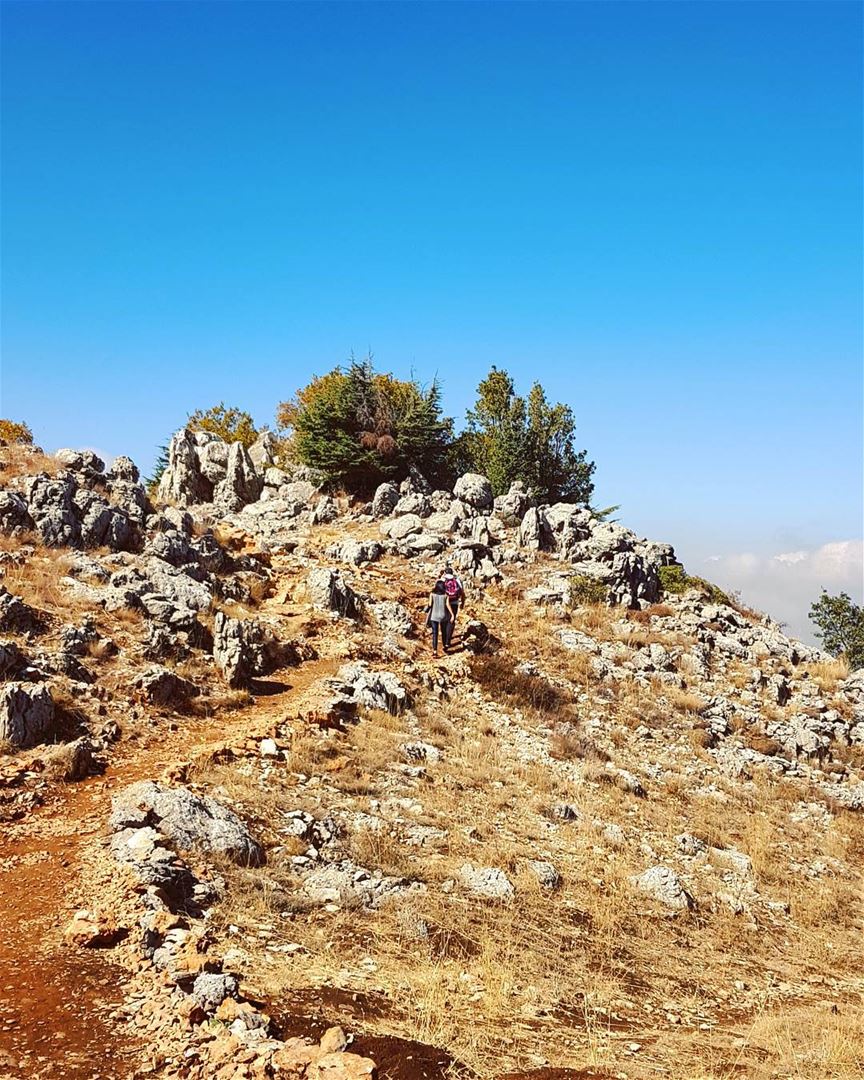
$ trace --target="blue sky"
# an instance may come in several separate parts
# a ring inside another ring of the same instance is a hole
[[[490,363],[506,367],[525,390],[535,377],[576,411],[581,442],[597,462],[598,503],[622,503],[621,519],[639,532],[671,540],[693,569],[735,584],[804,631],[803,603],[821,582],[861,593],[862,511],[861,7],[821,2],[491,4],[3,3],[2,414],[27,419],[45,447],[88,445],[150,465],[156,448],[193,408],[225,399],[272,423],[275,405],[316,373],[371,347],[381,368],[442,379],[448,411],[461,418]],[[847,544],[837,556],[834,578],[819,553],[826,544]]]

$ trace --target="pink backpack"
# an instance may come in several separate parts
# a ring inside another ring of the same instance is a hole
[[[462,591],[458,581],[455,577],[451,577],[445,580],[445,590],[448,597],[452,599],[458,598]]]

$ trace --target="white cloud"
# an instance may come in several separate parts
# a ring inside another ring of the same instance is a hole
[[[824,588],[833,593],[845,591],[860,603],[864,592],[864,540],[850,539],[828,542],[815,549],[783,552],[772,555],[759,555],[749,552],[710,556],[703,561],[710,566],[710,577],[725,588],[740,591],[744,601],[787,624],[790,632],[809,642],[815,641],[808,617],[810,605]]]

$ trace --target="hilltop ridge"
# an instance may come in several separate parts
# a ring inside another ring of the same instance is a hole
[[[864,675],[787,636],[775,622],[684,571],[670,544],[647,540],[577,504],[540,505],[520,484],[496,499],[486,477],[467,473],[448,491],[431,489],[420,474],[380,486],[368,502],[325,491],[309,469],[281,469],[268,432],[249,448],[185,428],[173,436],[157,492],[148,492],[128,457],[106,468],[93,452],[0,448],[0,737],[0,814],[5,830],[0,896],[20,925],[0,953],[15,982],[0,989],[0,1063],[11,1076],[244,1078],[283,1075],[334,1080],[472,1075],[483,1077],[858,1077],[862,1068],[861,857],[864,852]],[[434,660],[424,628],[427,594],[448,560],[467,591],[452,654]]]

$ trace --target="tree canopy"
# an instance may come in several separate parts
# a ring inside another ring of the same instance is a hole
[[[586,451],[575,448],[575,421],[571,407],[560,403],[550,405],[542,386],[535,381],[526,400],[516,394],[514,382],[508,373],[494,366],[478,386],[475,406],[467,414],[468,427],[465,436],[465,449],[473,467],[489,478],[496,494],[505,493],[513,481],[522,480],[542,499],[588,503],[593,491],[594,462],[588,462]]]
[[[819,599],[812,604],[809,617],[816,627],[816,634],[826,651],[832,655],[845,657],[852,670],[864,667],[864,608],[854,603],[850,596],[844,592],[832,597],[824,588]]]
[[[27,424],[23,422],[18,422],[7,419],[0,419],[0,440],[9,444],[24,444],[31,445],[33,442],[33,435],[31,430]]]
[[[321,472],[332,485],[367,493],[384,480],[404,478],[413,467],[434,481],[445,472],[452,438],[452,421],[442,416],[439,385],[435,381],[426,389],[415,380],[400,380],[389,374],[375,372],[370,357],[360,362],[352,360],[346,368],[338,367],[324,376],[316,377],[277,409],[277,423],[290,431],[293,457]]]
[[[210,432],[227,442],[240,442],[247,448],[255,442],[260,432],[249,413],[236,407],[227,407],[224,402],[205,410],[197,410],[189,415],[187,425],[190,429]]]

